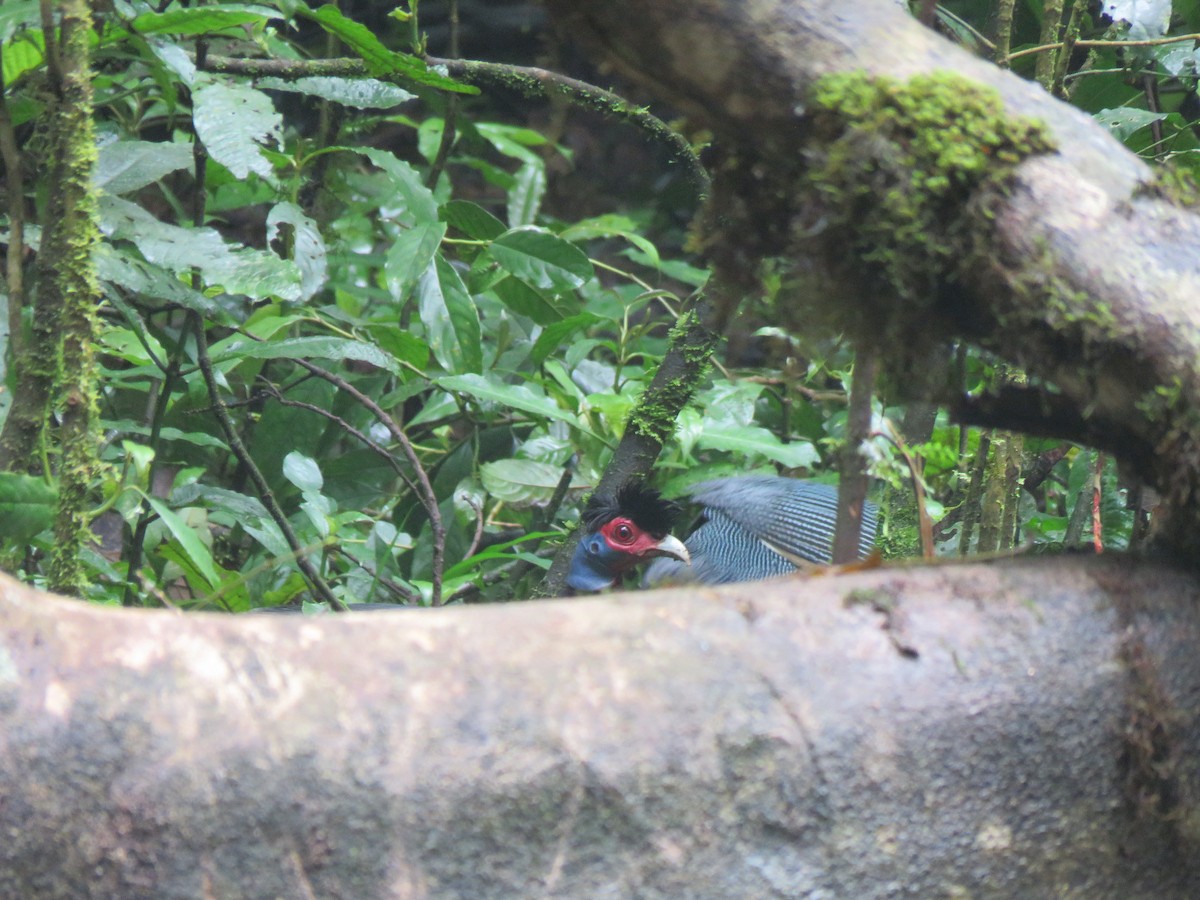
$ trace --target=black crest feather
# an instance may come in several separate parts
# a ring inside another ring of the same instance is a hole
[[[641,529],[656,537],[661,537],[670,532],[681,511],[680,505],[663,498],[659,492],[639,482],[629,482],[618,489],[615,496],[594,494],[589,500],[581,516],[582,521],[587,531],[593,532],[606,522],[619,516],[625,516]]]

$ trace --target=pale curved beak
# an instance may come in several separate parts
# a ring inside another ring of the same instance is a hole
[[[672,535],[667,535],[657,543],[649,555],[658,556],[670,556],[690,566],[691,561],[690,554],[683,542]]]

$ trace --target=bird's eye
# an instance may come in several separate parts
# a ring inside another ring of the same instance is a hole
[[[634,538],[634,529],[627,523],[618,523],[613,530],[614,537],[621,543],[631,543]]]

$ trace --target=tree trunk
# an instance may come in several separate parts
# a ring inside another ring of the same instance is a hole
[[[1190,575],[1107,557],[890,570],[734,587],[687,597],[667,591],[602,599],[319,617],[244,617],[96,608],[0,581],[0,897],[593,897],[1001,896],[1188,897],[1200,890],[1196,797],[1200,796],[1200,590]]]

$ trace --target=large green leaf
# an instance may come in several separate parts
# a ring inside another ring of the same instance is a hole
[[[281,143],[282,119],[267,94],[245,85],[217,82],[208,77],[197,76],[193,92],[193,120],[197,134],[211,157],[226,167],[238,178],[246,178],[251,172],[270,180],[274,173],[273,167],[262,151],[264,147],[277,147]]]
[[[467,394],[479,400],[522,411],[539,418],[563,421],[587,433],[591,433],[582,423],[577,414],[560,408],[554,400],[526,386],[507,384],[494,377],[472,374],[466,375],[444,376],[435,379],[435,383],[445,390]]]
[[[298,206],[289,202],[280,202],[273,207],[266,220],[268,243],[273,242],[279,234],[281,223],[292,227],[292,258],[300,273],[301,299],[309,299],[319,291],[327,279],[327,253],[325,244],[316,221],[306,216]]]
[[[407,331],[402,330],[397,323],[374,323],[366,327],[371,339],[380,347],[398,360],[409,365],[418,370],[424,369],[428,364],[430,353],[429,344]]]
[[[506,277],[491,288],[504,305],[514,312],[527,317],[539,325],[550,325],[576,313],[580,309],[575,293],[546,294],[536,290],[518,279],[511,277]]]
[[[390,152],[373,148],[360,148],[359,152],[388,175],[396,190],[396,197],[403,205],[401,212],[394,217],[401,221],[405,221],[409,224],[434,223],[438,221],[438,205],[431,191],[426,187],[420,174],[408,163],[398,158]],[[388,205],[383,202],[386,198],[380,198],[381,205]]]
[[[108,236],[133,241],[147,260],[178,273],[189,273],[194,268],[199,269],[208,286],[221,286],[229,293],[243,294],[258,300],[272,296],[287,300],[300,298],[300,273],[295,265],[269,252],[245,248],[237,244],[227,244],[218,232],[210,228],[187,229],[161,222],[136,204],[110,195],[100,197],[101,228]]]
[[[107,243],[101,243],[94,248],[93,257],[98,276],[102,281],[122,288],[128,295],[140,298],[144,306],[150,298],[166,301],[200,313],[210,318],[225,320],[225,311],[211,298],[185,284],[177,275],[161,266],[150,263]],[[109,300],[120,309],[125,301],[120,291],[109,290]]]
[[[559,346],[579,332],[603,321],[600,317],[588,312],[584,312],[546,326],[536,341],[530,357],[535,364],[542,364]]]
[[[556,489],[563,474],[563,467],[527,459],[505,459],[483,464],[480,468],[480,475],[484,489],[493,497],[515,507],[521,508],[548,502]],[[570,489],[579,492],[593,487],[577,473],[572,473]]]
[[[810,441],[797,441],[784,444],[772,431],[756,426],[708,426],[696,441],[697,447],[728,451],[744,455],[758,454],[791,468],[813,467],[820,462],[820,456],[815,446]]]
[[[477,88],[456,81],[429,68],[421,58],[388,50],[366,26],[345,17],[336,6],[329,4],[307,14],[329,32],[343,41],[351,50],[362,58],[370,73],[376,76],[395,73],[414,83],[427,85],[439,89],[471,94],[478,94]]]
[[[573,224],[559,232],[559,236],[565,240],[576,242],[612,237],[618,237],[627,241],[640,250],[656,269],[661,263],[658,251],[653,243],[637,232],[637,223],[625,216],[609,214],[583,220]]]
[[[586,255],[572,244],[540,228],[528,226],[510,230],[493,241],[490,252],[500,265],[512,274],[539,290],[565,292],[579,288],[593,276],[593,268]]]
[[[134,31],[140,34],[166,33],[184,35],[206,34],[245,25],[265,25],[268,20],[281,18],[280,12],[270,7],[235,3],[223,3],[218,5],[189,8],[173,5],[164,12],[151,12],[138,15],[131,23]]]
[[[445,235],[447,227],[445,223],[424,221],[418,223],[400,235],[387,251],[384,267],[384,275],[389,292],[396,301],[403,302],[429,267]]]
[[[315,76],[289,80],[274,77],[258,79],[257,86],[261,89],[300,93],[360,109],[380,108],[385,109],[394,107],[413,99],[415,95],[397,86],[371,78],[349,78],[325,76]]]
[[[296,451],[292,451],[284,458],[282,471],[285,478],[303,491],[320,491],[324,485],[324,480],[320,468],[314,459]]]
[[[504,233],[506,227],[498,218],[474,202],[463,200],[451,200],[439,208],[439,217],[449,225],[474,240],[490,241]]]
[[[329,336],[294,337],[277,341],[257,341],[235,338],[223,343],[219,350],[213,347],[213,363],[220,363],[248,358],[263,359],[298,359],[317,358],[337,360],[351,359],[365,362],[399,375],[404,371],[398,361],[375,345],[351,339]]]
[[[99,149],[93,177],[94,184],[112,194],[120,194],[136,190],[157,181],[166,175],[181,169],[191,167],[194,159],[193,148],[185,143],[133,141],[117,141],[104,146]]]
[[[1158,113],[1135,108],[1124,107],[1113,109],[1104,109],[1095,115],[1095,119],[1107,128],[1119,140],[1124,141],[1142,128],[1167,117],[1167,113]]]
[[[6,0],[0,7],[0,42],[4,42],[4,53],[6,57],[9,52],[8,41],[20,30],[24,28],[33,29],[40,29],[41,19],[40,0]],[[10,84],[6,76],[6,84]]]
[[[40,478],[12,472],[0,472],[0,536],[13,539],[18,542],[26,542],[53,524],[57,505],[57,492],[55,487]]]
[[[474,129],[489,142],[500,153],[525,163],[541,162],[541,155],[530,148],[544,146],[549,142],[543,134],[533,129],[493,122],[477,122]]]
[[[514,183],[508,194],[507,208],[509,224],[514,227],[531,225],[535,222],[547,185],[544,162],[539,158],[522,165],[515,175]]]
[[[417,290],[420,316],[425,326],[431,351],[444,369],[451,373],[478,372],[482,371],[482,340],[480,322],[475,304],[455,269],[439,254],[421,277]]]
[[[183,519],[163,502],[152,495],[142,493],[143,497],[152,508],[194,565],[208,582],[208,589],[213,589],[222,582],[217,570],[210,551],[197,534]]]

